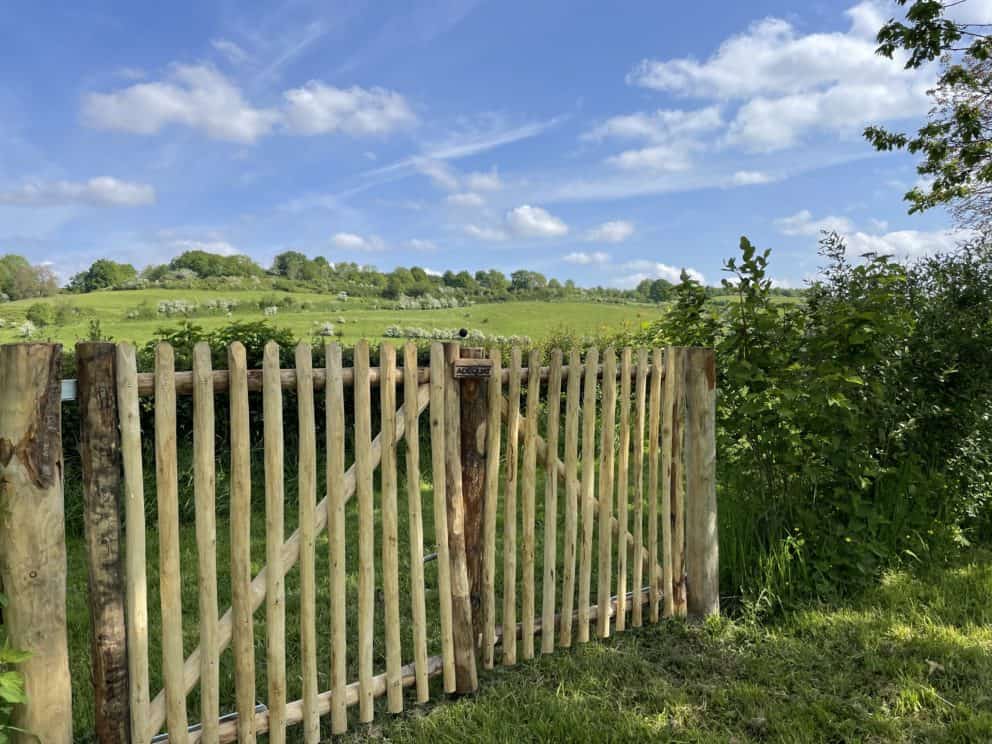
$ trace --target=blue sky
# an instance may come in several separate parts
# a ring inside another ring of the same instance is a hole
[[[390,267],[417,264],[431,269],[528,268],[585,285],[629,286],[646,277],[672,278],[683,265],[715,284],[741,233],[773,251],[773,275],[784,285],[801,285],[817,268],[816,241],[820,229],[831,226],[848,234],[853,247],[914,255],[953,244],[947,213],[908,216],[901,195],[917,181],[911,157],[873,152],[859,134],[867,122],[909,128],[926,114],[933,68],[910,72],[874,54],[873,34],[895,10],[882,2],[623,2],[448,0],[379,3],[302,0],[269,3],[204,0],[195,3],[31,2],[11,1],[0,34],[4,57],[0,90],[0,250],[51,263],[64,279],[103,255],[145,266],[191,248],[247,254],[266,264],[283,249]],[[966,13],[992,18],[992,0],[970,0]]]

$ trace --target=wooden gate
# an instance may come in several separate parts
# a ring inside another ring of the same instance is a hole
[[[272,743],[285,741],[287,726],[301,725],[304,742],[318,742],[324,715],[333,734],[347,731],[352,705],[360,723],[403,710],[408,686],[419,704],[431,697],[430,677],[440,676],[444,693],[475,691],[478,685],[477,663],[487,670],[671,616],[718,613],[714,424],[715,372],[712,350],[679,348],[572,353],[530,351],[525,368],[521,349],[512,348],[505,365],[501,354],[434,343],[427,368],[418,366],[418,348],[407,343],[398,367],[396,347],[381,345],[378,367],[371,367],[369,344],[360,341],[348,368],[336,343],[324,348],[325,368],[313,369],[311,347],[298,345],[293,369],[281,369],[277,345],[266,345],[261,370],[248,369],[244,346],[235,342],[227,351],[227,370],[212,370],[210,348],[196,345],[190,372],[176,371],[174,350],[167,344],[157,346],[153,373],[138,373],[134,347],[116,346],[116,395],[124,500],[127,705],[96,715],[123,717],[133,742],[250,742],[264,732]],[[177,399],[191,395],[193,456],[191,482],[179,481]],[[154,466],[149,466],[140,428],[142,398],[154,405]],[[183,553],[181,504],[192,496],[196,550]],[[252,521],[252,478],[261,457],[265,524]],[[215,444],[219,431],[227,430],[229,461],[219,480]],[[154,483],[157,530],[147,531],[144,486]],[[253,570],[253,530],[264,529],[264,565]],[[251,411],[262,414],[263,448],[252,452]],[[228,395],[228,426],[216,425],[215,396]],[[295,393],[296,422],[284,423],[284,389]],[[183,583],[195,585],[195,612],[183,598]],[[422,472],[429,470],[429,506],[423,507]],[[296,503],[287,502],[286,476],[295,480]],[[420,449],[423,425],[428,427],[429,457]],[[292,612],[287,613],[287,577],[293,578]],[[286,537],[287,510],[299,526]],[[287,700],[289,688],[301,690],[300,699]],[[265,655],[255,656],[261,630]],[[148,593],[157,578],[157,603]],[[186,704],[196,689],[197,710]],[[261,409],[249,402],[260,391]]]

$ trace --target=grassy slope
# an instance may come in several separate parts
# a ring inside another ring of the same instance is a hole
[[[625,322],[637,323],[659,317],[659,308],[647,305],[621,305],[580,302],[516,302],[485,304],[453,309],[410,311],[374,309],[366,300],[337,301],[336,296],[304,293],[278,293],[270,291],[174,290],[150,289],[57,296],[42,301],[52,303],[70,303],[81,312],[73,322],[60,327],[51,326],[42,330],[40,337],[68,344],[86,336],[91,319],[100,319],[103,333],[116,339],[144,343],[159,327],[176,325],[182,319],[165,317],[146,320],[126,320],[125,314],[145,303],[155,308],[160,300],[186,300],[200,303],[217,298],[234,299],[243,304],[263,299],[292,297],[296,301],[316,304],[320,310],[281,310],[272,321],[291,329],[303,338],[309,337],[317,324],[331,322],[344,333],[344,341],[349,344],[360,338],[378,339],[388,325],[447,328],[471,327],[496,335],[525,335],[538,339],[563,326],[582,334],[617,328]],[[2,305],[0,316],[7,324],[0,330],[0,342],[17,340],[16,326],[23,321],[28,308],[38,300],[25,300]],[[195,317],[194,322],[206,328],[218,327],[230,321],[226,316]],[[231,320],[261,320],[263,312],[255,307],[236,311]]]

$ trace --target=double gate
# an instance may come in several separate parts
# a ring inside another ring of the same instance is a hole
[[[209,347],[195,346],[190,371],[177,371],[173,347],[157,346],[153,372],[139,373],[133,346],[80,343],[77,358],[92,638],[94,723],[99,741],[252,742],[260,734],[281,743],[294,725],[308,744],[356,725],[431,699],[433,676],[446,694],[475,691],[479,668],[505,665],[672,616],[702,616],[719,611],[714,437],[715,369],[712,349],[572,350],[508,354],[436,343],[428,350],[383,344],[372,367],[368,343],[358,342],[349,367],[336,343],[323,349],[323,367],[315,369],[309,345],[296,346],[293,368],[283,367],[277,345],[266,345],[260,369],[249,369],[241,343],[226,349],[226,369],[213,369]],[[17,720],[47,743],[71,741],[59,415],[59,347],[35,344],[0,347],[0,455],[5,501],[0,520],[0,578],[12,603],[5,620],[12,643],[33,653],[24,666],[29,698]],[[141,431],[142,406],[153,406],[153,431]],[[218,396],[226,396],[224,421],[214,417]],[[192,426],[183,425],[178,411],[191,411]],[[192,442],[177,443],[177,432],[191,432]],[[181,517],[192,500],[192,525]]]

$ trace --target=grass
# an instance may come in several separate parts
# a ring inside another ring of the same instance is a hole
[[[467,307],[436,310],[379,310],[368,300],[356,299],[342,302],[334,295],[264,291],[181,290],[147,289],[143,290],[98,292],[80,295],[62,295],[41,300],[24,300],[4,304],[0,310],[0,342],[20,340],[17,328],[24,320],[28,308],[37,302],[70,305],[79,312],[63,325],[49,325],[39,331],[38,338],[68,345],[88,337],[90,320],[100,320],[102,333],[116,340],[143,343],[151,339],[160,327],[177,325],[182,317],[126,318],[127,313],[145,304],[154,311],[162,300],[183,300],[200,303],[217,298],[236,299],[243,305],[269,298],[280,300],[290,298],[299,304],[308,303],[312,307],[281,309],[271,320],[279,326],[289,328],[301,338],[309,338],[320,324],[330,322],[343,333],[342,341],[349,346],[361,338],[378,340],[389,325],[429,328],[474,328],[490,335],[523,335],[539,340],[563,325],[579,334],[590,334],[657,319],[661,311],[657,306],[578,302],[513,302],[480,304]],[[213,315],[192,318],[193,322],[207,329],[223,326],[233,320],[262,320],[265,316],[260,308],[239,307],[231,316]]]
[[[992,556],[979,551],[957,566],[887,573],[875,589],[841,607],[812,606],[789,613],[769,626],[723,619],[699,627],[671,621],[525,663],[516,668],[483,674],[479,695],[397,718],[373,732],[381,739],[399,742],[538,742],[667,741],[690,742],[985,742],[992,738]]]

